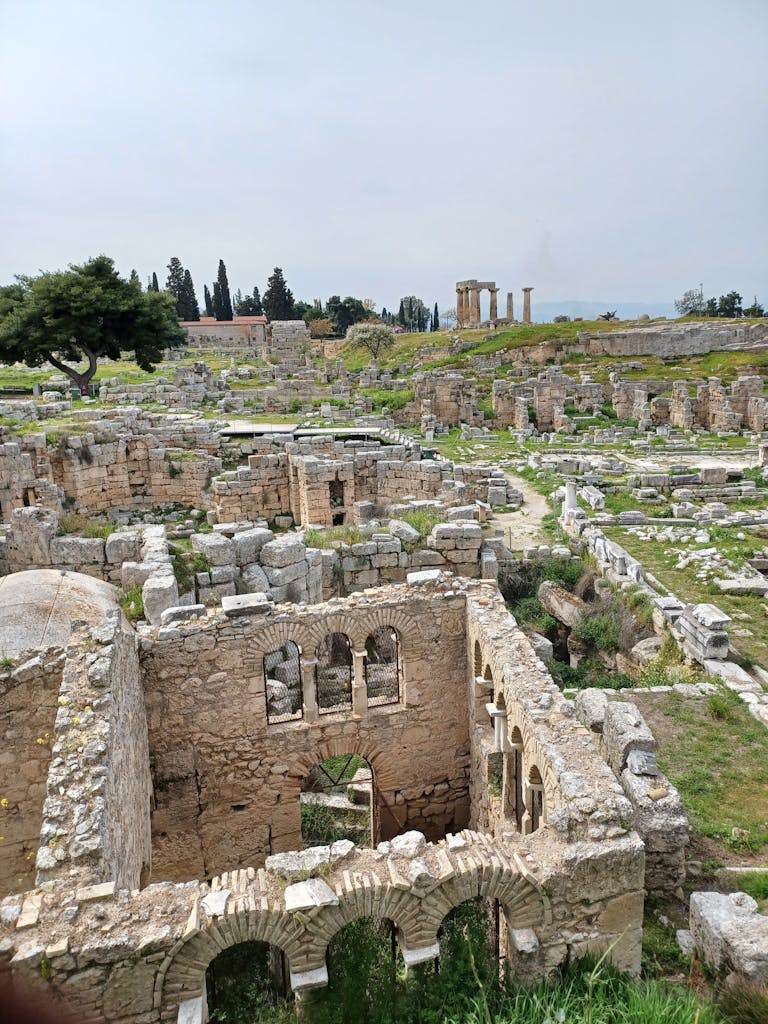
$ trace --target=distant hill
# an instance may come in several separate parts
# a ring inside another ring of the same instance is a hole
[[[677,315],[673,303],[646,303],[641,301],[613,302],[602,300],[589,301],[577,300],[554,302],[535,302],[535,292],[532,296],[532,317],[535,322],[550,322],[558,315],[567,315],[571,317],[580,317],[586,320],[593,320],[599,315],[609,310],[616,310],[618,318],[622,320],[634,319],[646,313],[650,318],[663,317],[675,318]],[[516,310],[517,315],[521,317],[521,311]]]

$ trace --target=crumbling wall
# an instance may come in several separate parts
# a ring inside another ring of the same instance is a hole
[[[406,828],[418,828],[435,838],[465,825],[468,817],[468,747],[464,655],[464,598],[412,595],[403,606],[398,588],[384,588],[377,594],[348,598],[342,613],[333,603],[235,620],[220,615],[192,625],[163,628],[154,640],[144,639],[142,657],[156,805],[153,821],[155,877],[181,879],[208,876],[228,866],[261,864],[269,853],[300,848],[299,794],[302,781],[312,766],[332,754],[356,753],[368,759],[373,767],[382,839]],[[361,717],[338,713],[312,715],[315,651],[325,634],[336,631],[349,637],[353,651],[364,652],[366,638],[381,624],[399,632],[402,675],[401,698],[398,704],[364,709]],[[304,719],[273,725],[267,723],[263,657],[289,639],[300,645],[304,668]]]
[[[0,670],[0,800],[0,896],[32,888],[35,877],[35,858],[40,840],[43,807],[64,658],[61,649],[52,648],[42,654],[19,659],[17,663]]]

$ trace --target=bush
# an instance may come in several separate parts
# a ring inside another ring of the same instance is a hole
[[[712,717],[720,721],[731,722],[735,719],[731,702],[724,693],[716,693],[710,695],[707,699],[707,707],[708,711]]]
[[[59,518],[58,535],[75,535],[85,538],[106,540],[115,530],[115,524],[98,518],[92,518],[84,514],[66,513]]]
[[[434,526],[445,521],[444,513],[431,509],[417,509],[412,511],[401,514],[398,518],[411,526],[418,531],[422,540],[429,536]]]
[[[586,617],[582,617],[576,624],[572,631],[574,636],[580,641],[597,650],[611,652],[620,649],[619,636],[620,622],[615,613],[598,613]]]

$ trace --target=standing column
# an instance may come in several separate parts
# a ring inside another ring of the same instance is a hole
[[[357,718],[362,717],[366,714],[367,708],[367,689],[365,680],[364,661],[366,654],[366,650],[360,651],[353,651],[354,676],[352,686],[352,705],[353,717]]]
[[[493,321],[498,318],[497,297],[498,289],[490,289],[490,320]]]
[[[318,718],[318,709],[316,696],[315,675],[315,669],[317,665],[317,659],[307,659],[301,658],[301,664],[303,714],[304,720],[309,723],[317,722]]]
[[[531,311],[530,294],[534,287],[531,286],[522,288],[524,294],[523,309],[523,324],[531,324]]]
[[[460,326],[463,328],[467,326],[469,315],[469,293],[467,287],[463,287],[460,291]]]
[[[456,303],[457,327],[460,328],[463,324],[463,290],[457,286],[456,291]]]
[[[470,290],[470,326],[477,327],[480,325],[480,293],[478,289],[474,288]]]
[[[508,320],[513,321],[514,319],[514,307],[513,292],[508,292],[507,294],[506,305],[507,311],[506,315]]]

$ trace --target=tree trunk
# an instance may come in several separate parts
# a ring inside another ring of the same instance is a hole
[[[73,368],[62,362],[52,355],[48,356],[48,361],[72,380],[80,389],[81,395],[88,395],[88,386],[96,371],[97,367],[97,356],[90,350],[80,345],[89,362],[88,368],[84,371],[80,372]]]

